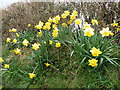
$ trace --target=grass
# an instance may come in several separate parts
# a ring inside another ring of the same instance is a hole
[[[3,74],[3,87],[7,88],[11,87],[12,88],[28,88],[26,87],[33,88],[113,88],[117,89],[120,88],[119,83],[120,85],[119,75],[120,69],[119,67],[115,67],[110,64],[107,64],[101,67],[99,71],[98,70],[92,71],[92,69],[90,68],[85,68],[77,67],[77,63],[79,66],[79,62],[74,64],[73,65],[75,66],[65,66],[61,69],[63,70],[56,70],[56,68],[54,68],[50,67],[45,70],[43,74],[39,74],[37,77],[39,78],[37,79],[35,79],[33,83],[32,80],[28,78],[27,73],[25,74],[21,74],[27,72],[28,72],[32,71],[31,70],[30,66],[32,65],[31,60],[28,58],[31,56],[27,57],[26,56],[19,58],[20,57],[12,58],[12,56],[15,54],[7,52],[10,51],[7,49],[3,51],[3,57],[6,58],[6,57],[10,58],[10,56],[14,62],[14,68],[12,68],[16,70],[16,71],[12,72],[10,72],[8,71]],[[64,58],[61,63],[61,66],[63,63],[63,66],[65,62],[64,60],[63,62]],[[27,76],[25,79],[24,75],[26,75]],[[29,53],[25,54],[28,55],[29,55]],[[22,73],[20,74],[22,75],[18,74],[18,73]],[[24,51],[28,52],[27,50]],[[17,70],[16,69],[16,68],[19,68]],[[21,69],[19,69],[20,66]],[[77,73],[76,71],[77,69]]]

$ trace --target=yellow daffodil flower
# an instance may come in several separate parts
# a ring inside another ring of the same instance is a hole
[[[116,28],[117,32],[119,32],[120,30],[120,28]]]
[[[4,61],[0,56],[0,63],[4,62]]]
[[[105,28],[102,28],[104,29],[100,31],[100,35],[101,33],[103,38],[105,36],[110,36],[108,35],[112,32],[110,30],[109,32],[109,27]]]
[[[61,47],[61,43],[59,42],[57,42],[56,45],[56,47]]]
[[[9,38],[7,38],[6,42],[10,42],[11,39]]]
[[[28,46],[28,42],[29,43],[27,39],[23,39],[25,40],[22,42],[23,45]]]
[[[98,64],[97,65],[98,60],[92,59],[91,60],[87,60],[89,61],[89,65],[93,67],[97,66]]]
[[[35,28],[38,29],[42,29],[42,25],[36,25]]]
[[[80,25],[82,22],[80,19],[76,19],[75,21],[75,25],[76,24]]]
[[[112,25],[113,27],[117,26],[116,27],[118,26],[118,22],[117,24],[115,20]]]
[[[97,50],[94,46],[91,51],[90,49],[90,53],[91,52],[93,56],[100,56],[98,55],[102,53],[98,48]]]
[[[63,13],[61,16],[61,18],[65,19],[67,16],[67,15]]]
[[[71,24],[73,20],[70,20],[66,23]]]
[[[32,46],[33,49],[36,50],[38,49],[40,45],[36,43],[35,42]]]
[[[58,35],[58,32],[52,32],[52,36],[55,37],[59,36]]]
[[[91,23],[93,24],[91,25],[96,25],[94,24],[98,25],[98,21],[96,19],[92,19]]]
[[[115,34],[111,32],[110,35],[113,36]]]
[[[43,29],[46,30],[48,28],[45,26],[43,26]]]
[[[50,26],[52,24],[50,22],[46,22],[45,24],[46,26]]]
[[[72,20],[76,19],[76,16],[72,15],[70,15],[70,19]]]
[[[53,44],[53,41],[49,40],[49,44]]]
[[[12,50],[16,53],[14,54],[21,54],[20,50],[21,52],[21,50],[17,48],[16,50]]]
[[[42,35],[42,31],[38,32],[38,34],[41,38],[43,34]]]
[[[18,38],[20,36],[17,32],[16,35]]]
[[[67,27],[69,26],[65,23],[62,23],[62,26]]]
[[[28,27],[32,26],[30,25],[32,24],[28,24]]]
[[[94,35],[94,31],[93,33],[94,29],[92,28],[86,28],[84,31],[84,36],[86,36],[90,37]]]
[[[14,28],[13,27],[10,31],[9,29],[9,32],[16,32],[18,30]]]
[[[12,43],[13,42],[16,43],[17,41],[17,39],[13,39]]]
[[[47,66],[45,67],[48,67],[52,64],[47,63],[43,63]]]
[[[46,29],[50,30],[52,28],[50,26],[46,26]]]
[[[58,25],[54,24],[53,23],[52,28],[56,29],[54,28],[57,28],[57,26]]]
[[[92,25],[87,23],[87,21],[84,25],[83,23],[83,29],[90,28],[92,27],[89,25]]]
[[[77,16],[78,12],[75,10],[73,10],[72,14],[73,16]]]
[[[60,20],[60,16],[58,15],[54,18],[58,21]]]
[[[52,31],[55,33],[58,33],[59,30],[56,28]]]
[[[9,68],[11,66],[8,64],[4,64],[4,68]]]
[[[52,24],[52,18],[50,18],[49,17],[48,22],[51,22]]]
[[[29,73],[29,78],[32,79],[37,76],[35,75],[37,74],[32,73]]]
[[[43,26],[44,23],[40,21],[39,20],[39,25]]]
[[[65,13],[64,14],[68,15],[66,16],[70,15],[70,12],[68,10],[63,12]]]

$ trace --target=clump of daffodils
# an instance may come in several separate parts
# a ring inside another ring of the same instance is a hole
[[[114,37],[114,33],[108,29],[110,28],[108,27],[104,28],[97,34],[96,35],[97,28],[97,26],[99,26],[99,24],[98,20],[94,19],[92,19],[90,23],[86,22],[83,22],[81,18],[78,17],[78,13],[75,9],[71,12],[67,10],[65,11],[61,15],[57,15],[53,17],[49,17],[49,19],[45,22],[40,21],[33,27],[37,29],[33,30],[31,29],[29,32],[29,27],[30,28],[32,28],[32,27],[30,27],[34,25],[29,24],[27,25],[28,29],[28,31],[30,34],[29,36],[29,33],[25,36],[25,38],[23,33],[18,33],[17,30],[18,29],[13,28],[8,31],[10,32],[14,32],[16,37],[17,38],[13,38],[9,37],[5,40],[9,47],[12,44],[16,45],[13,50],[13,52],[16,54],[20,54],[21,56],[21,50],[22,52],[23,48],[30,48],[34,54],[33,54],[39,61],[41,56],[43,60],[42,60],[38,63],[44,64],[45,67],[50,67],[50,65],[52,69],[52,67],[48,60],[50,55],[47,54],[52,51],[56,52],[55,50],[65,46],[71,50],[74,48],[74,44],[76,46],[78,45],[78,48],[74,50],[76,50],[76,53],[78,49],[79,55],[82,53],[81,55],[85,53],[86,55],[83,55],[83,57],[87,58],[87,65],[91,66],[92,67],[96,67],[99,65],[100,59],[103,55],[104,57],[104,50],[102,47],[102,43],[100,47],[98,44],[97,46],[95,41],[97,41],[96,37],[99,36],[103,39],[106,39],[102,37],[106,37],[110,35]],[[79,25],[81,26],[79,30],[76,30],[77,33],[72,32],[73,27],[71,30],[72,25],[79,26]],[[30,79],[32,79],[36,77],[36,73],[35,75],[33,70],[33,73],[28,73]],[[117,31],[120,31],[119,29],[118,23],[114,22],[112,25],[113,27],[117,27]],[[4,68],[10,68],[10,65],[8,64],[4,64]],[[0,59],[0,63],[4,62],[4,61],[1,57]],[[49,50],[52,46],[52,50],[50,52]],[[65,42],[70,42],[69,44]],[[87,53],[88,54],[90,55],[87,56]],[[46,58],[45,56],[47,56],[47,60]],[[45,63],[43,61],[46,60]],[[71,45],[71,47],[68,46]],[[62,40],[65,39],[67,40]],[[63,46],[61,45],[64,44]],[[70,48],[73,47],[72,49]],[[98,47],[100,48],[95,48]],[[94,28],[95,26],[96,28]],[[69,34],[70,32],[70,36]],[[77,44],[75,44],[76,42]],[[46,68],[48,69],[50,68]],[[23,34],[23,37],[22,35]],[[65,35],[62,35],[63,34]],[[82,38],[84,39],[81,39]],[[82,52],[83,51],[85,52]]]

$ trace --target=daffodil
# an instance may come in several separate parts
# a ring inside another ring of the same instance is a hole
[[[65,23],[62,23],[62,26],[67,27],[69,26]]]
[[[48,22],[52,22],[52,18],[50,18],[49,17]]]
[[[91,25],[96,25],[94,24],[98,25],[98,21],[96,19],[92,19],[91,23],[93,24]]]
[[[43,34],[42,35],[42,31],[38,32],[38,34],[41,38]]]
[[[73,20],[70,20],[66,23],[71,24]]]
[[[76,19],[75,21],[75,25],[76,24],[80,25],[82,22],[80,19]]]
[[[61,43],[59,42],[57,42],[56,45],[56,47],[61,47]]]
[[[50,26],[46,26],[46,29],[50,30],[52,28]]]
[[[49,44],[53,44],[53,41],[49,40]]]
[[[36,50],[38,49],[40,45],[36,43],[35,42],[32,46],[33,49]]]
[[[94,31],[93,33],[94,29],[92,28],[86,28],[84,31],[84,35],[90,37],[94,35]]]
[[[105,28],[102,28],[104,29],[100,31],[100,35],[101,33],[103,38],[105,36],[110,36],[108,35],[112,32],[110,30],[109,32],[109,27]]]
[[[20,50],[21,52],[21,50],[17,48],[18,49],[12,50],[16,53],[14,54],[21,54]]]
[[[16,35],[18,38],[20,36],[17,32]]]
[[[22,42],[23,45],[28,46],[29,41],[27,39],[23,39],[25,40]]]
[[[92,27],[89,25],[92,25],[87,23],[87,21],[84,25],[83,23],[83,29],[90,28]]]
[[[45,67],[48,67],[52,64],[47,63],[43,63],[47,66]]]
[[[70,13],[68,10],[63,12],[65,13],[63,14],[66,14],[68,16]]]
[[[111,32],[110,35],[113,36],[115,34]]]
[[[118,26],[118,22],[117,24],[115,20],[112,25],[113,27],[117,26],[116,27]]]
[[[116,28],[117,32],[119,32],[120,30],[120,28]]]
[[[65,19],[67,16],[67,15],[63,13],[61,16],[61,18]]]
[[[0,56],[0,63],[4,62],[4,61]]]
[[[38,29],[42,29],[42,25],[36,25],[35,28]]]
[[[12,43],[13,42],[16,43],[17,41],[17,39],[13,39]]]
[[[30,25],[32,24],[28,24],[28,27],[32,26]]]
[[[58,32],[52,32],[52,36],[55,37],[59,36],[58,35]]]
[[[6,42],[10,42],[11,39],[9,38],[7,38]]]
[[[56,29],[54,28],[57,28],[57,26],[58,25],[54,24],[53,23],[52,28]]]
[[[75,10],[73,10],[72,15],[77,16],[78,12]]]
[[[89,65],[93,67],[97,66],[98,64],[97,65],[98,60],[92,59],[91,60],[87,60],[89,61]]]
[[[59,30],[56,28],[52,31],[55,33],[58,33]]]
[[[46,30],[47,28],[47,26],[43,26],[43,29]]]
[[[52,20],[53,23],[58,24],[59,23],[58,20],[57,21],[54,17]]]
[[[90,49],[91,54],[96,57],[96,56],[100,56],[98,55],[103,53],[98,49],[97,50],[94,46],[91,51]]]
[[[10,32],[16,32],[18,30],[14,28],[13,28],[8,31]]]
[[[58,21],[60,20],[60,16],[58,15],[54,18]]]
[[[50,26],[52,24],[50,22],[46,22],[45,24],[46,26]]]
[[[39,20],[39,25],[43,26],[44,23],[40,21]]]
[[[35,75],[37,74],[32,73],[29,73],[29,78],[32,79],[37,76]]]
[[[76,16],[72,15],[70,15],[70,19],[72,20],[76,19]]]
[[[11,66],[8,64],[4,64],[4,68],[9,68]]]

